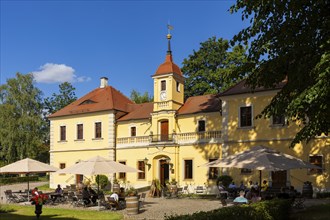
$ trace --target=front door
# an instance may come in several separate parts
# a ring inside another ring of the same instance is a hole
[[[161,124],[161,141],[168,141],[168,134],[169,136],[168,127],[168,121],[162,121]]]
[[[272,187],[278,188],[285,187],[286,187],[287,177],[287,171],[273,171],[272,174]]]
[[[169,164],[165,161],[167,160],[161,160],[159,161],[160,165],[160,183],[162,186],[166,186],[166,183],[169,179]]]
[[[76,185],[78,186],[79,183],[83,183],[83,175],[77,174],[76,177]]]

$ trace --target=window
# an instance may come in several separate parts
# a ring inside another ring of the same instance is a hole
[[[136,127],[131,127],[131,137],[135,137],[136,135]]]
[[[251,127],[252,125],[252,107],[250,106],[246,107],[240,107],[240,127]]]
[[[321,155],[310,155],[309,157],[309,161],[310,163],[320,167],[321,168],[323,168],[323,156]],[[322,169],[309,169],[308,174],[322,174]]]
[[[198,132],[205,132],[205,120],[199,120],[198,123]]]
[[[101,130],[102,126],[101,122],[96,122],[95,125],[95,138],[102,138],[102,128]]]
[[[251,169],[243,168],[241,170],[241,175],[247,175],[252,173],[252,170]]]
[[[83,124],[78,124],[77,127],[77,138],[78,140],[82,140],[83,138]]]
[[[138,161],[138,169],[144,172],[139,172],[138,175],[138,179],[145,179],[145,165],[144,161]]]
[[[176,91],[179,92],[180,92],[180,83],[178,82],[176,82]]]
[[[66,164],[64,163],[60,163],[59,167],[60,169],[64,169],[66,166]]]
[[[272,125],[279,125],[284,126],[285,124],[285,119],[284,115],[276,115],[272,116]]]
[[[217,179],[217,178],[219,174],[219,169],[216,167],[211,167],[209,168],[208,179]],[[209,159],[209,163],[210,162],[217,160],[218,159]]]
[[[60,126],[60,141],[65,141],[66,139],[66,126]]]
[[[184,160],[184,179],[192,179],[193,177],[193,173],[192,160]]]
[[[60,169],[64,169],[66,166],[66,164],[64,163],[60,163],[59,166]],[[62,174],[64,173],[58,175],[62,176],[65,176],[67,174]]]
[[[120,172],[119,175],[119,179],[126,179],[126,173],[124,172]],[[124,165],[126,165],[126,161],[120,161],[118,162]]]
[[[163,80],[161,82],[161,91],[165,91],[166,89],[166,82],[167,81]]]

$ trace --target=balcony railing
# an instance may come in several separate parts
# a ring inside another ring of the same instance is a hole
[[[151,144],[164,144],[164,142],[168,144],[182,144],[205,143],[209,142],[210,143],[214,142],[215,143],[220,141],[221,137],[221,131],[210,131],[206,132],[197,132],[181,133],[177,133],[162,135],[137,136],[133,137],[117,138],[117,147],[142,146],[147,146]]]

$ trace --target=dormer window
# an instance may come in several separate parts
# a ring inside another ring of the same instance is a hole
[[[87,100],[86,100],[79,104],[80,105],[91,104],[96,103],[96,102],[89,99]]]
[[[166,89],[166,80],[162,80],[161,83],[161,91],[165,91]]]

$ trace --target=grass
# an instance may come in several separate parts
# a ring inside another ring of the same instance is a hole
[[[330,204],[325,204],[321,205],[318,205],[307,208],[304,210],[291,214],[290,217],[291,220],[317,220],[325,220],[329,219],[330,213]]]
[[[100,211],[82,210],[66,209],[56,208],[44,206],[42,212],[40,219],[45,220],[55,219],[58,220],[91,220],[89,219],[97,220],[101,219],[114,220],[119,220],[124,218],[121,214],[107,211]],[[24,205],[26,206],[18,205],[9,205],[0,205],[0,220],[33,220],[37,218],[34,212],[34,205]]]

